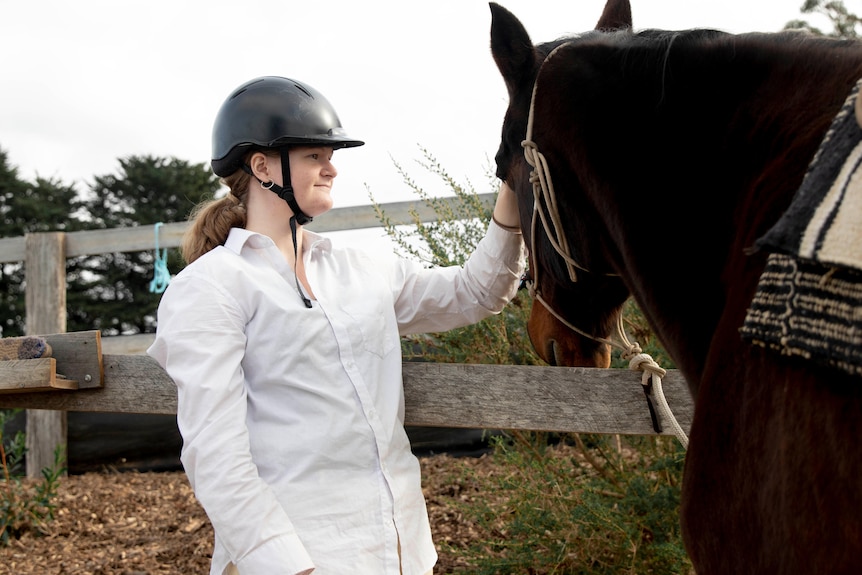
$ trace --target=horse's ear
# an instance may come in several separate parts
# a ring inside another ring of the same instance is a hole
[[[630,0],[608,0],[602,14],[596,26],[596,30],[609,30],[632,29],[633,27]]]
[[[516,89],[524,84],[525,79],[529,78],[530,86],[532,82],[531,76],[535,64],[536,58],[533,44],[526,30],[520,21],[510,12],[498,4],[489,2],[492,16],[491,31],[491,49],[492,55],[511,95]]]

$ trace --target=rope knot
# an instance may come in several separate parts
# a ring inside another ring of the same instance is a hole
[[[524,150],[524,155],[526,160],[529,165],[535,168],[537,163],[536,160],[539,155],[538,149],[536,144],[531,140],[523,140],[521,145]]]
[[[642,353],[642,349],[637,342],[630,342],[627,337],[621,326],[618,323],[618,335],[622,342],[624,347],[621,352],[621,358],[624,360],[631,361],[636,356]]]
[[[667,372],[657,364],[649,354],[641,353],[634,356],[630,362],[630,370],[643,370],[642,384],[653,419],[653,425],[657,432],[661,432],[661,423],[663,419],[669,421],[675,435],[686,450],[688,446],[688,436],[673,415],[662,388],[662,380]],[[654,398],[657,403],[658,410],[656,414],[653,405]]]
[[[645,377],[651,375],[655,375],[661,378],[665,377],[667,372],[657,364],[649,354],[639,353],[630,360],[629,365],[630,369],[636,371],[640,370],[644,371]]]

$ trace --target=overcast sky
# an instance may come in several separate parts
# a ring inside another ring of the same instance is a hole
[[[470,180],[480,192],[488,192],[485,169],[492,165],[506,102],[506,91],[489,51],[490,13],[487,2],[476,0],[328,0],[310,3],[291,0],[0,0],[0,52],[3,56],[0,96],[0,146],[25,180],[51,176],[84,189],[93,176],[119,172],[118,158],[134,155],[172,156],[195,163],[209,162],[212,120],[225,97],[238,85],[261,74],[293,77],[317,88],[331,101],[349,135],[367,141],[366,146],[337,152],[334,160],[340,172],[334,191],[335,207],[369,204],[367,185],[378,202],[415,200],[395,170],[393,159],[421,179],[419,146],[427,148],[458,181]],[[801,0],[632,0],[635,29],[711,27],[733,32],[780,30],[787,21],[800,17]],[[605,0],[501,0],[524,24],[535,43],[594,28]],[[427,188],[432,195],[448,195],[447,188]]]

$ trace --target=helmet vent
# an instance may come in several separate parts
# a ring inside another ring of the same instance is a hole
[[[314,99],[314,96],[303,86],[297,83],[296,82],[295,86],[309,97],[313,99]]]

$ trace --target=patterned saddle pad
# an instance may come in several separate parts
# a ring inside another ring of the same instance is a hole
[[[803,181],[788,210],[768,233],[757,241],[756,246],[771,253],[741,330],[743,339],[787,355],[803,357],[838,368],[855,375],[862,375],[862,236],[862,129],[856,111],[861,79],[849,94],[809,166]]]

